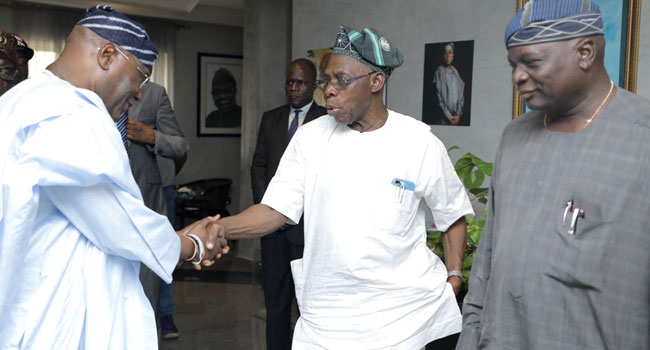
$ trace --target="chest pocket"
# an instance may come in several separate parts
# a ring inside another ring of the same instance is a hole
[[[401,189],[397,186],[393,185],[387,181],[386,183],[376,186],[371,195],[372,200],[370,205],[372,225],[375,229],[386,231],[397,234],[407,232],[416,213],[417,207],[419,200],[414,190]]]
[[[619,218],[620,213],[620,207],[607,205],[616,201],[614,196],[606,196],[592,192],[587,195],[574,194],[564,202],[566,207],[561,210],[558,206],[555,225],[555,233],[561,241],[562,248],[553,253],[557,256],[547,265],[549,275],[562,282],[580,289],[586,289],[601,290],[604,285],[605,272],[617,261],[613,256],[617,235],[621,230]]]

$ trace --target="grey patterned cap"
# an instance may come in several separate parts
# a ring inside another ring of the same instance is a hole
[[[403,63],[403,54],[385,38],[380,32],[372,28],[366,28],[361,32],[355,30],[347,26],[341,25],[337,34],[337,38],[332,53],[334,55],[345,55],[358,60],[368,65],[375,70],[384,72],[388,77],[392,71]]]

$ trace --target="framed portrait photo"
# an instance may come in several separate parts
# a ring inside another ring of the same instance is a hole
[[[471,107],[474,40],[452,41],[425,44],[423,97],[422,114],[422,121],[428,125],[470,126],[471,117]]]
[[[243,56],[198,53],[198,97],[197,136],[241,136],[241,104],[243,68]]]
[[[636,92],[637,79],[638,49],[640,18],[640,0],[591,0],[598,5],[602,13],[606,44],[605,55],[605,67],[611,80],[618,86],[632,92]],[[513,119],[530,110],[514,87],[513,110]],[[521,9],[529,0],[516,0],[516,10]]]

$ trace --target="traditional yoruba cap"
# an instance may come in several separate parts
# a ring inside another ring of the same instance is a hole
[[[337,38],[332,53],[334,55],[345,55],[356,59],[368,65],[375,70],[381,71],[389,76],[394,69],[400,66],[403,62],[403,55],[397,48],[391,45],[385,37],[375,29],[371,28],[365,28],[361,33],[349,27],[341,25],[337,34]]]
[[[0,30],[0,57],[9,61],[17,68],[17,59],[16,54],[17,44],[16,39],[12,36],[5,32]]]
[[[510,21],[505,32],[505,42],[506,48],[572,39],[580,37],[604,34],[602,16],[598,5],[589,0],[530,0]]]
[[[112,7],[107,5],[97,5],[87,9],[85,17],[76,24],[87,27],[103,38],[116,44],[128,51],[136,57],[146,66],[151,70],[153,65],[153,61],[158,57],[158,53],[153,42],[150,41],[149,36],[144,28],[141,24],[130,19]]]
[[[30,48],[28,46],[25,40],[16,34],[14,33],[9,33],[7,34],[13,37],[14,37],[17,43],[17,49],[19,52],[23,52],[23,53],[27,59],[28,60],[29,60],[33,57],[34,53],[34,51]]]

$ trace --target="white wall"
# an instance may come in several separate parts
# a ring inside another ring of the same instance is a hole
[[[433,132],[448,146],[457,145],[462,149],[451,154],[456,157],[467,150],[489,161],[493,160],[502,130],[512,117],[512,90],[510,82],[510,70],[505,57],[506,53],[503,41],[505,26],[515,11],[515,0],[492,0],[488,1],[468,0],[411,0],[405,1],[383,0],[331,0],[327,1],[293,0],[293,58],[304,57],[308,49],[333,46],[339,23],[359,29],[366,27],[376,28],[395,46],[401,50],[406,58],[404,64],[394,72],[390,79],[388,93],[388,104],[391,109],[421,119],[424,60],[424,44],[429,43],[464,40],[474,40],[475,47],[470,127],[446,126],[433,126]]]
[[[240,183],[240,137],[197,137],[197,68],[198,53],[209,53],[235,55],[242,55],[243,49],[243,31],[241,27],[235,27],[194,23],[184,23],[177,31],[176,39],[174,79],[175,83],[174,109],[180,125],[191,147],[186,164],[177,177],[177,184],[205,178],[222,177],[233,179],[233,185],[231,191],[232,202],[227,208],[233,215],[239,211]]]

